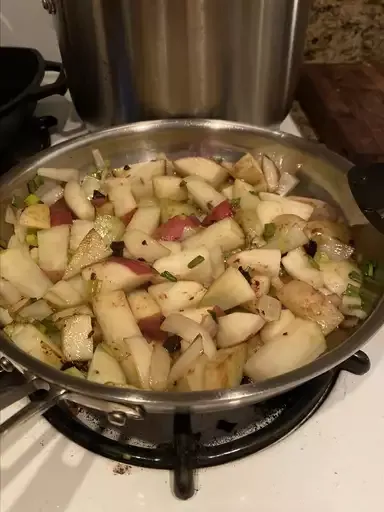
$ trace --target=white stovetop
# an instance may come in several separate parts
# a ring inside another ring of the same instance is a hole
[[[197,472],[197,494],[187,502],[180,502],[171,495],[170,474],[166,471],[144,469],[126,466],[124,474],[117,474],[117,464],[82,449],[59,434],[42,419],[32,422],[9,435],[1,444],[0,479],[0,512],[109,512],[113,510],[185,512],[200,510],[212,512],[336,512],[361,512],[364,508],[371,512],[382,511],[384,482],[384,327],[364,348],[371,359],[372,367],[369,373],[361,377],[343,373],[327,401],[314,416],[299,430],[278,444],[240,461]],[[283,130],[299,134],[289,118],[282,125]],[[42,113],[54,107],[55,100],[46,100],[40,108]],[[76,119],[70,128],[80,132]],[[71,107],[60,99],[60,109]]]

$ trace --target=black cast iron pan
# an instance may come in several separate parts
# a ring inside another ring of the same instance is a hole
[[[64,95],[67,89],[66,80],[63,68],[60,63],[45,60],[39,52],[35,49],[12,47],[0,47],[0,151],[10,144],[17,135],[19,129],[26,120],[33,114],[38,100],[56,94]],[[41,85],[46,71],[56,71],[60,74],[54,83],[46,85]]]

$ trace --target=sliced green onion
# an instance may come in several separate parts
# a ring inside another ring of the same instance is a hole
[[[177,278],[174,275],[167,271],[165,271],[161,273],[160,276],[165,278],[170,281],[175,282],[177,282]]]
[[[17,196],[13,196],[11,204],[15,207],[18,208],[22,208],[24,207],[24,203],[23,199]]]
[[[36,247],[38,246],[38,242],[37,235],[34,233],[28,233],[25,238],[26,243],[30,246]]]
[[[323,263],[326,263],[330,261],[330,259],[328,255],[324,252],[320,251],[317,251],[315,254],[314,258],[313,258],[315,262],[319,265]]]
[[[205,258],[203,256],[199,255],[189,262],[187,266],[191,269],[195,267],[204,261],[205,261]]]
[[[27,184],[28,192],[31,194],[35,193],[38,188],[44,183],[44,179],[41,176],[37,175],[34,179],[30,180]]]
[[[360,292],[360,288],[349,283],[345,292],[345,295],[354,297],[358,297]]]
[[[208,312],[216,323],[218,323],[217,315],[216,311],[212,310],[208,310]]]
[[[90,175],[90,176],[95,178],[99,180],[101,180],[102,176],[102,172],[104,171],[101,170],[97,170],[93,172]]]
[[[273,223],[269,223],[265,224],[263,235],[264,239],[267,240],[271,239],[274,235],[276,231],[276,225]]]
[[[43,323],[39,322],[35,322],[34,325],[42,334],[46,334],[47,330],[47,328]]]
[[[362,265],[362,269],[364,276],[368,277],[373,278],[375,273],[376,267],[377,266],[376,262],[371,261],[367,261]]]
[[[360,291],[360,295],[362,300],[362,308],[366,313],[370,313],[373,309],[379,297],[379,295],[366,288],[362,288]]]
[[[235,208],[235,209],[240,207],[240,198],[234,198],[230,200],[230,203],[233,208]]]
[[[53,321],[49,319],[45,319],[41,321],[42,326],[45,328],[45,332],[50,333],[54,333],[59,331],[59,330]]]
[[[37,204],[40,202],[40,198],[34,194],[32,193],[33,194],[29,194],[24,200],[24,202],[26,206],[30,206],[36,204]]]
[[[320,270],[320,266],[319,265],[315,259],[309,256],[308,255],[308,260],[311,266],[318,270]]]
[[[348,276],[350,279],[358,283],[360,283],[362,282],[362,278],[361,274],[357,271],[351,271]]]

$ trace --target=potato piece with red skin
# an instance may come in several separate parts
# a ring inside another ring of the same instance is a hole
[[[212,210],[204,219],[202,223],[203,226],[208,226],[225,218],[229,217],[233,217],[233,211],[230,204],[228,200],[225,200],[215,207]]]
[[[130,293],[127,298],[133,315],[142,333],[148,340],[165,341],[168,335],[159,329],[165,317],[161,313],[160,309],[156,302],[145,289],[139,289]]]
[[[173,241],[182,240],[185,234],[185,231],[188,230],[195,231],[200,225],[200,221],[194,216],[190,216],[186,217],[181,215],[170,218],[167,222],[166,222],[159,226],[156,230],[153,236],[156,240]]]
[[[154,276],[154,271],[150,266],[143,262],[122,257],[112,257],[101,263],[97,263],[86,268],[82,272],[83,279],[88,281],[93,279],[97,281],[100,292],[108,292],[118,290],[123,290],[129,292],[148,282]]]
[[[163,342],[168,338],[167,334],[159,329],[164,320],[164,316],[160,313],[148,317],[144,318],[138,321],[138,325],[142,333],[147,340],[153,340]]]
[[[137,208],[134,208],[134,209],[127,213],[121,217],[120,216],[120,220],[125,224],[123,225],[128,226],[133,217],[137,210]]]
[[[50,219],[51,227],[57,226],[61,225],[72,224],[73,220],[73,215],[71,211],[65,201],[63,197],[62,199],[50,206]]]

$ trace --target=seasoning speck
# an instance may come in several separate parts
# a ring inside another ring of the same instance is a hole
[[[113,471],[113,472],[115,475],[119,475],[130,474],[131,470],[131,468],[129,465],[121,463],[117,463],[114,468]]]
[[[143,240],[142,243],[143,246],[147,246],[148,245],[146,240]]]

